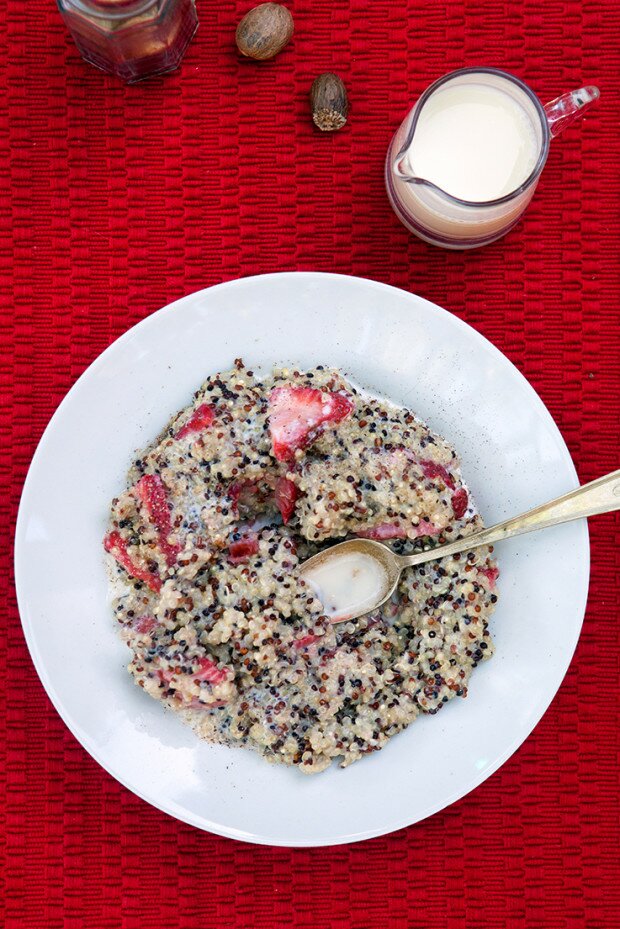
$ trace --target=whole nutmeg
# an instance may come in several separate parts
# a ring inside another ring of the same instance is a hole
[[[344,83],[336,74],[328,72],[319,76],[314,80],[310,93],[310,99],[312,110],[312,117],[315,124],[321,131],[332,131],[342,128],[347,121],[348,109],[348,102],[346,89]]]
[[[292,15],[286,7],[278,3],[266,2],[255,7],[246,14],[237,26],[236,35],[236,44],[242,55],[259,60],[266,60],[274,57],[289,43],[294,31],[294,24]]]

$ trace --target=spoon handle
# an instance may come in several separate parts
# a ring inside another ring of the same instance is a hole
[[[455,554],[483,545],[487,545],[528,532],[579,519],[620,509],[620,469],[619,469],[549,502],[538,506],[519,516],[509,519],[459,540],[410,556],[402,556],[399,560],[401,567],[413,566],[449,555]]]

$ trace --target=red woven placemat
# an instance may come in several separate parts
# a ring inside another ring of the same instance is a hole
[[[237,58],[232,42],[236,22],[250,2],[197,0],[201,26],[179,73],[129,88],[81,64],[51,0],[6,0],[0,17],[1,69],[0,249],[1,517],[6,532],[0,577],[4,635],[0,642],[1,731],[4,888],[0,921],[10,929],[229,927],[443,927],[608,929],[618,923],[618,653],[619,520],[611,515],[592,522],[592,582],[586,622],[574,662],[551,708],[528,741],[504,767],[471,795],[430,820],[388,837],[337,849],[293,850],[252,847],[201,833],[151,808],[121,787],[91,760],[58,719],[35,676],[20,629],[10,569],[10,543],[21,486],[39,436],[64,393],[99,352],[128,327],[172,299],[223,279],[281,269],[332,270],[375,278],[419,293],[461,316],[495,342],[534,384],[562,430],[584,481],[619,466],[619,138],[620,8],[614,0],[553,0],[549,3],[442,0],[290,0],[298,29],[293,43],[275,62],[258,65]],[[525,222],[500,243],[464,256],[428,247],[406,233],[389,211],[382,186],[382,159],[391,134],[421,89],[442,73],[465,64],[493,64],[523,76],[544,100],[588,81],[601,85],[602,104],[553,145],[548,165]],[[352,109],[349,126],[332,136],[321,136],[308,121],[306,94],[315,74],[337,69],[349,86]]]

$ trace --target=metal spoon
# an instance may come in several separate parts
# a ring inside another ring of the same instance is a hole
[[[578,519],[613,511],[620,509],[620,469],[551,501],[534,508],[519,516],[509,519],[461,539],[408,556],[400,556],[391,551],[387,546],[374,540],[356,539],[343,542],[323,551],[304,562],[300,568],[301,576],[342,556],[356,554],[371,558],[379,565],[382,582],[375,601],[369,605],[367,598],[361,606],[355,603],[355,584],[352,585],[350,608],[330,613],[330,618],[334,623],[354,619],[380,607],[391,597],[405,568],[418,565],[480,546],[493,544],[504,539]]]

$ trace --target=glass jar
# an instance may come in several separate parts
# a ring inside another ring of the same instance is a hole
[[[194,0],[57,0],[60,11],[84,60],[104,71],[118,76],[130,83],[151,75],[174,70],[179,64],[198,25]]]

